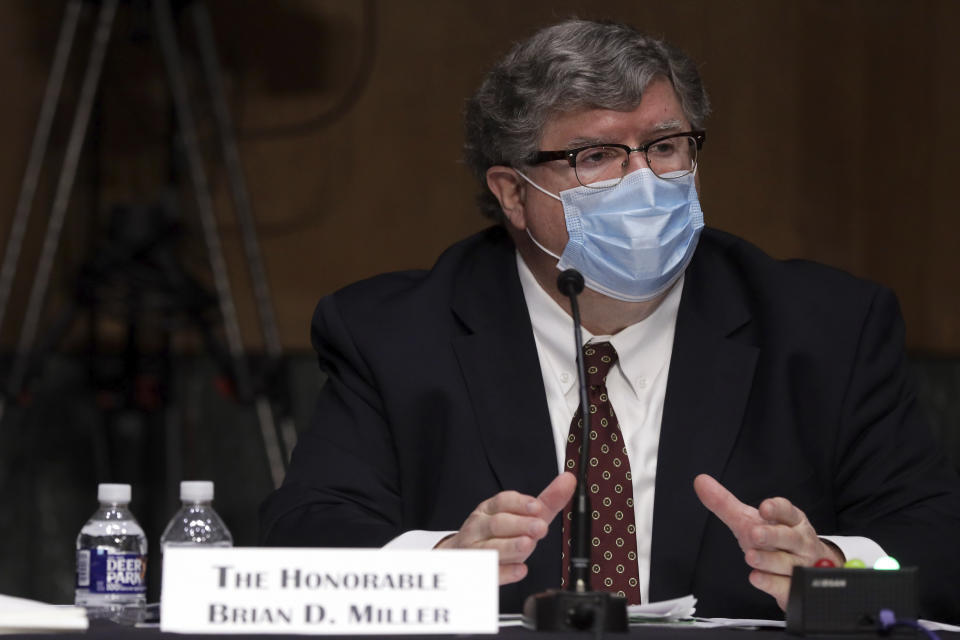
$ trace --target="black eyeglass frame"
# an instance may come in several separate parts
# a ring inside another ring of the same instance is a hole
[[[705,130],[693,130],[689,131],[674,133],[654,139],[636,148],[632,148],[627,145],[618,143],[596,143],[572,149],[551,151],[537,151],[528,165],[536,165],[555,160],[566,159],[572,168],[576,169],[576,158],[581,152],[591,148],[606,147],[620,148],[626,152],[628,162],[630,153],[639,152],[643,153],[645,162],[649,165],[647,154],[649,148],[662,141],[678,137],[691,137],[695,140],[697,151],[701,151],[705,138]]]

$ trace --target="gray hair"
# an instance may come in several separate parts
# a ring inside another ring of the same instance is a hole
[[[526,40],[516,44],[504,59],[491,70],[466,107],[465,161],[482,185],[478,200],[482,214],[501,222],[505,220],[499,203],[486,185],[486,172],[491,166],[502,165],[518,167],[524,165],[536,151],[545,122],[553,114],[595,108],[624,111],[636,108],[647,85],[658,76],[669,79],[678,95],[685,115],[693,127],[700,129],[709,112],[709,101],[695,64],[686,54],[661,40],[645,35],[626,25],[573,19],[542,29]]]

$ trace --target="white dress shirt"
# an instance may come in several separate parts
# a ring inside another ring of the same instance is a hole
[[[609,341],[617,351],[618,360],[607,376],[607,389],[626,444],[632,477],[641,601],[649,602],[650,559],[657,457],[666,388],[677,316],[683,285],[682,276],[654,312],[641,321],[624,329],[612,336],[594,335],[582,328],[584,343]],[[564,468],[566,441],[571,421],[580,404],[572,323],[570,315],[545,292],[518,253],[516,259],[521,284],[533,328],[553,434],[558,471]],[[821,536],[839,547],[847,558],[860,558],[869,566],[886,553],[877,544],[866,538],[850,536]],[[407,531],[387,544],[386,548],[431,548],[453,532],[419,531]]]
[[[607,392],[617,417],[627,451],[632,477],[640,592],[643,601],[648,601],[649,571],[657,456],[664,401],[678,308],[683,284],[682,277],[653,313],[642,321],[626,328],[612,336],[594,335],[582,328],[583,342],[611,342],[619,358],[606,377]],[[531,271],[518,255],[518,269],[531,320],[542,372],[553,432],[559,469],[563,469],[570,424],[579,406],[579,391],[572,323],[569,314],[540,287]]]

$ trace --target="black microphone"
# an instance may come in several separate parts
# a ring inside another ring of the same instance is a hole
[[[589,456],[590,411],[581,410],[581,448],[576,492],[573,499],[571,530],[570,582],[565,591],[553,590],[529,596],[524,603],[523,621],[525,626],[539,630],[565,630],[628,631],[626,598],[608,592],[592,591],[590,587],[590,571],[591,563],[589,537],[590,513],[589,496],[587,490],[587,472]],[[557,277],[558,290],[569,298],[573,323],[581,409],[589,406],[585,367],[583,358],[581,322],[577,297],[584,289],[584,279],[576,269],[567,269]]]
[[[572,533],[572,545],[570,563],[570,584],[567,589],[579,592],[590,591],[590,573],[589,516],[591,512],[587,484],[587,473],[590,426],[590,411],[581,411],[581,442],[579,467],[576,492],[573,501],[571,529]],[[577,297],[583,290],[585,284],[582,276],[576,269],[567,269],[558,276],[557,282],[558,290],[569,298],[573,323],[575,348],[579,387],[580,407],[589,407],[589,403],[585,369],[583,358],[581,322]]]
[[[560,292],[571,299],[571,306],[575,315],[574,319],[576,324],[574,329],[576,333],[580,333],[579,316],[579,310],[576,296],[580,294],[584,288],[584,280],[581,274],[575,269],[566,269],[558,277],[557,282],[557,286]]]

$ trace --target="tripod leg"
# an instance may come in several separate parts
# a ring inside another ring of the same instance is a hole
[[[272,369],[271,364],[278,364],[282,356],[282,347],[256,229],[249,195],[237,145],[234,127],[228,105],[209,12],[204,1],[196,0],[189,9],[193,19],[202,66],[210,96],[219,139],[222,147],[228,181],[241,234],[267,356],[272,363],[268,362],[267,369]],[[296,429],[291,416],[280,416],[280,433],[288,459],[296,440]]]
[[[0,274],[0,327],[3,322],[21,248],[49,140],[57,105],[64,80],[82,5],[81,0],[71,0],[65,11],[41,108],[15,212]]]
[[[234,370],[238,396],[246,400],[252,396],[251,379],[245,357],[237,314],[218,232],[212,199],[200,149],[182,61],[170,7],[168,0],[154,0],[153,6],[159,40],[166,68],[188,166],[200,216]],[[258,416],[269,468],[275,486],[280,486],[284,473],[284,462],[271,412],[259,410],[260,399],[258,397]]]
[[[95,97],[116,11],[118,0],[104,0],[99,11],[96,29],[70,133],[39,260],[36,274],[30,293],[13,367],[7,385],[8,396],[14,396],[21,390],[26,376],[30,351],[36,336],[39,319],[50,278],[54,259],[58,246],[73,184]]]

